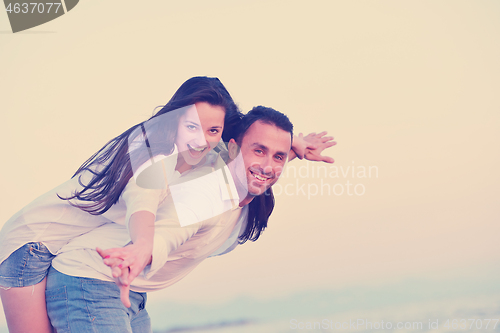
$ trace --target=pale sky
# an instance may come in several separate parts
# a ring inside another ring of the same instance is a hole
[[[499,277],[498,262],[500,258],[499,227],[500,178],[497,167],[500,162],[500,1],[255,1],[248,3],[228,1],[148,2],[84,0],[65,16],[25,32],[11,34],[6,12],[0,14],[0,102],[3,149],[0,202],[0,225],[33,199],[68,179],[76,169],[108,140],[151,115],[155,107],[166,103],[181,83],[195,75],[218,76],[245,112],[255,105],[270,106],[289,115],[298,133],[327,130],[339,143],[328,152],[336,161],[317,177],[318,165],[296,160],[289,165],[299,175],[280,180],[281,191],[268,228],[256,243],[243,245],[229,255],[205,261],[185,279],[167,290],[149,294],[151,303],[163,299],[212,302],[242,295],[265,297],[311,289],[373,284],[411,277],[427,278],[495,274]],[[328,186],[338,192],[327,195]],[[359,172],[366,167],[366,179]]]

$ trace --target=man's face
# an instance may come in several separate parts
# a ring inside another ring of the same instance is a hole
[[[244,166],[248,187],[248,193],[252,196],[257,196],[262,194],[277,181],[282,171],[291,147],[291,134],[271,124],[264,123],[260,121],[255,121],[249,128],[242,139],[241,146],[241,154],[244,162]]]

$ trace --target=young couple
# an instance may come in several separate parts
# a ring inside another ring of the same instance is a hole
[[[150,320],[145,308],[146,292],[164,288],[178,281],[207,257],[226,253],[248,240],[256,241],[266,226],[274,205],[274,199],[270,187],[277,181],[286,161],[298,156],[317,161],[334,162],[320,153],[335,143],[325,133],[293,136],[293,126],[285,115],[270,108],[257,107],[243,116],[218,78],[194,77],[185,82],[163,108],[150,119],[131,128],[112,140],[80,167],[72,179],[35,200],[12,217],[0,231],[0,292],[10,332],[52,332],[51,322],[57,332],[151,332]]]

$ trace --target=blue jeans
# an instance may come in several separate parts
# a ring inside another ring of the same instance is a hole
[[[39,242],[32,242],[22,246],[15,251],[4,261],[0,265],[0,287],[6,289],[14,287],[24,287],[34,285],[42,281],[46,276],[54,256],[46,247],[45,245]]]
[[[88,278],[70,276],[63,274],[51,267],[47,278],[46,295],[47,311],[52,324],[58,333],[72,332],[77,333],[84,332],[101,333],[152,333],[149,315],[145,309],[146,297],[145,293],[130,292],[131,307],[127,309],[121,302],[119,289],[115,283]]]

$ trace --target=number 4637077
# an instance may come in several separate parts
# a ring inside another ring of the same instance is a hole
[[[52,9],[56,14],[60,8],[61,3],[47,3],[37,2],[35,3],[9,3],[5,10],[9,13],[25,13],[23,14],[32,13],[41,13],[39,14],[46,13],[50,13]],[[51,8],[54,7],[54,9]],[[31,6],[31,11],[30,9]]]

